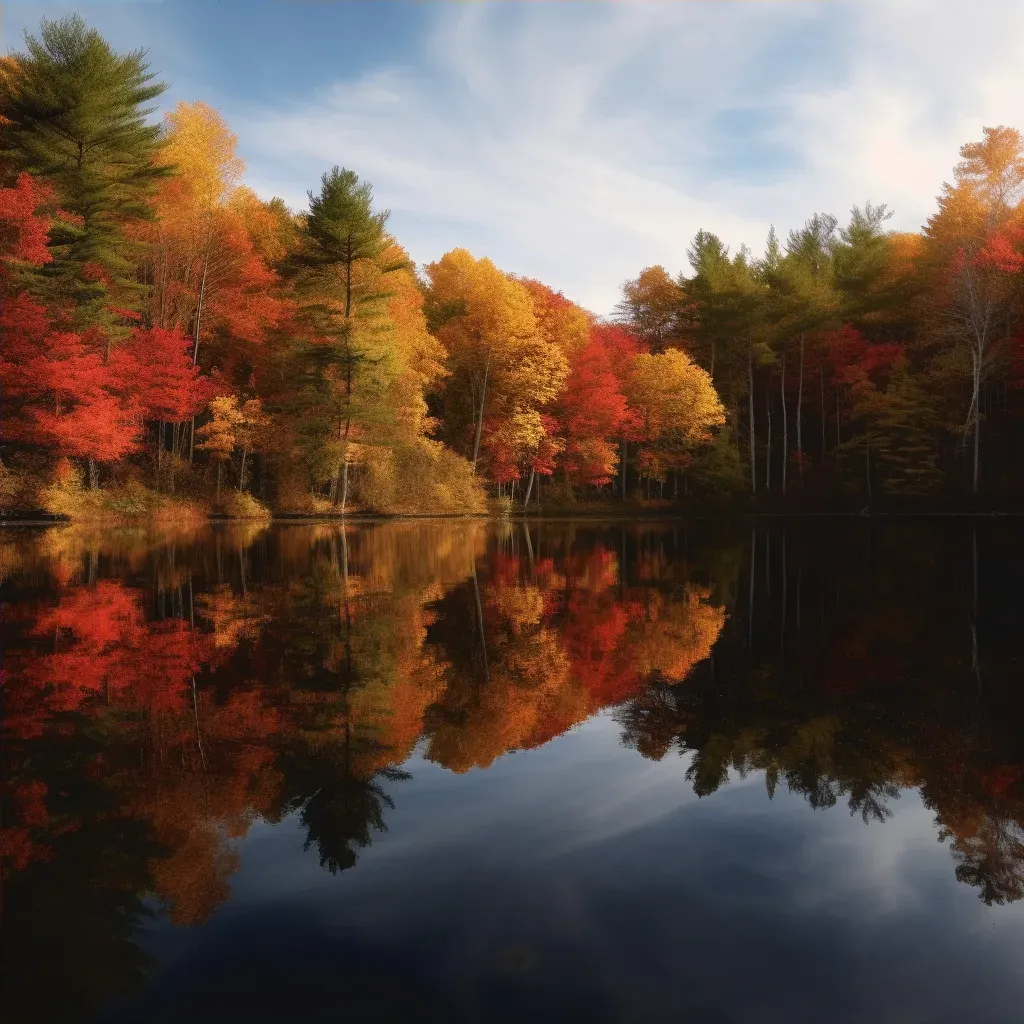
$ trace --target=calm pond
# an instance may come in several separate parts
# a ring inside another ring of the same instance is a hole
[[[1017,1022],[1024,1004],[1024,686],[1018,654],[1024,613],[1024,531],[1019,520],[961,519],[607,523],[446,521],[204,528],[199,533],[18,527],[0,531],[3,648],[2,1001],[4,1021],[101,1021],[786,1022]]]

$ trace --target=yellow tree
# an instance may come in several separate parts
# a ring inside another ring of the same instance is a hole
[[[160,160],[174,169],[175,175],[166,181],[156,199],[157,222],[147,229],[151,243],[152,319],[157,326],[192,328],[198,346],[203,304],[210,281],[210,267],[213,260],[216,211],[222,210],[244,171],[244,164],[235,154],[237,139],[216,111],[201,103],[189,104],[182,102],[165,115]]]
[[[450,441],[468,453],[475,473],[483,441],[493,478],[517,478],[519,469],[509,465],[509,459],[521,460],[537,447],[539,415],[560,393],[568,372],[567,358],[559,347],[545,339],[534,312],[533,300],[527,287],[505,275],[488,259],[476,259],[465,249],[455,249],[428,267],[428,319],[445,351],[449,375],[441,397]]]
[[[666,471],[685,468],[692,448],[712,441],[712,429],[725,423],[725,412],[709,374],[678,349],[669,349],[660,354],[642,353],[634,357],[624,390],[630,405],[640,419],[643,440],[640,459],[644,477],[663,483]]]
[[[153,287],[149,318],[156,326],[182,328],[193,340],[193,360],[197,362],[202,339],[221,332],[250,341],[260,341],[266,329],[276,321],[279,310],[268,291],[277,280],[266,264],[283,256],[282,235],[291,225],[282,204],[264,204],[249,190],[238,187],[245,164],[235,154],[237,139],[217,112],[203,103],[181,103],[165,116],[160,160],[174,169],[155,199],[157,220],[138,229],[149,244],[149,260],[143,269]]]
[[[260,399],[250,399],[240,405],[235,395],[215,397],[209,404],[213,419],[196,432],[204,439],[198,446],[200,450],[208,451],[217,464],[216,496],[219,501],[222,467],[232,456],[236,448],[242,448],[238,488],[240,492],[244,489],[247,459],[250,452],[259,445],[270,422],[263,412]]]

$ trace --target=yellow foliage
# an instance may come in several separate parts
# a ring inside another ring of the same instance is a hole
[[[135,479],[122,485],[103,489],[87,490],[82,487],[81,473],[66,459],[58,463],[52,481],[40,490],[41,505],[46,512],[78,521],[129,522],[149,521],[172,522],[177,524],[198,523],[207,517],[209,510],[202,503],[184,498],[165,495],[151,490]]]
[[[705,443],[711,439],[710,428],[725,423],[725,411],[712,382],[710,375],[679,349],[669,349],[659,354],[642,353],[634,358],[626,388],[627,396],[631,405],[641,416],[647,436],[654,441],[670,433],[677,433],[686,444]]]
[[[224,491],[216,503],[216,510],[229,518],[262,521],[269,521],[271,514],[269,509],[251,494],[245,491],[240,492],[232,489]]]
[[[465,249],[455,249],[427,268],[430,304],[439,323],[436,333],[445,351],[450,375],[445,393],[446,424],[469,452],[468,439],[481,413],[490,424],[509,424],[524,449],[539,441],[539,413],[561,393],[568,374],[568,363],[562,348],[546,339],[535,315],[533,299],[527,287],[500,271],[489,259],[476,259]]]
[[[513,278],[521,283],[531,295],[533,309],[541,335],[548,344],[556,346],[568,357],[587,344],[594,319],[590,313],[539,281],[526,278]]]
[[[236,156],[237,136],[232,133],[218,112],[201,102],[190,104],[180,101],[176,107],[165,115],[165,134],[161,151],[163,161],[175,167],[179,180],[188,191],[196,208],[206,211],[225,202],[244,172],[244,162]]]
[[[468,462],[438,442],[425,438],[420,438],[389,448],[376,448],[366,460],[357,483],[357,496],[368,509],[379,513],[464,515],[481,514],[486,510],[486,497]]]

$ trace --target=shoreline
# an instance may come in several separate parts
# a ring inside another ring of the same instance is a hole
[[[472,520],[493,522],[616,521],[630,522],[643,521],[684,520],[744,521],[758,519],[838,519],[1011,518],[1024,516],[1024,510],[952,510],[791,511],[766,512],[752,511],[713,511],[639,510],[619,513],[613,510],[557,511],[534,513],[396,514],[356,513],[351,515],[275,514],[265,518],[211,516],[194,522],[195,526],[247,524],[255,525],[344,523],[365,524],[404,521]],[[117,528],[144,527],[162,528],[169,525],[165,519],[74,519],[41,516],[21,518],[0,518],[0,528],[78,526]]]

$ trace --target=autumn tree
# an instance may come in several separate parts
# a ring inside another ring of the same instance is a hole
[[[278,280],[267,264],[267,259],[280,260],[284,254],[279,246],[268,242],[278,227],[275,214],[239,184],[245,165],[235,154],[237,139],[217,112],[202,103],[180,104],[165,116],[158,158],[174,170],[173,176],[163,182],[155,198],[156,221],[139,226],[138,235],[148,243],[145,272],[152,285],[149,317],[155,326],[182,329],[193,341],[193,361],[197,362],[203,343],[218,340],[222,350],[230,337],[246,343],[261,342],[280,317],[280,301],[270,292]],[[258,250],[257,237],[263,238],[266,256]],[[222,362],[229,353],[221,351],[216,354]]]
[[[135,328],[126,342],[113,353],[110,363],[110,371],[121,393],[132,395],[144,420],[155,423],[157,436],[156,467],[158,483],[161,469],[165,423],[172,426],[170,477],[170,493],[174,493],[174,458],[185,441],[184,427],[203,409],[212,394],[214,386],[210,379],[202,375],[193,358],[192,341],[178,329],[152,328]]]
[[[685,301],[683,292],[679,284],[671,278],[663,266],[656,265],[643,269],[636,279],[626,281],[622,287],[622,298],[615,308],[616,319],[639,336],[653,353],[660,353],[679,334],[679,321]]]
[[[562,460],[570,481],[577,484],[605,484],[614,479],[618,464],[617,440],[625,434],[634,434],[637,424],[622,390],[622,382],[616,374],[612,357],[599,335],[595,335],[581,348],[572,354],[566,387],[556,404],[559,431],[566,441]]]
[[[643,353],[635,358],[625,387],[630,406],[640,419],[642,434],[641,465],[644,478],[663,483],[668,471],[677,471],[686,465],[692,447],[710,442],[712,428],[725,423],[724,410],[708,373],[697,366],[680,349],[670,349],[661,354]]]
[[[239,470],[238,492],[245,488],[247,460],[251,451],[260,444],[261,438],[268,424],[259,399],[253,398],[241,403],[235,395],[215,397],[210,403],[212,420],[200,428],[196,433],[204,439],[196,446],[201,450],[208,451],[217,464],[216,494],[219,501],[222,466],[231,459],[236,449],[241,448],[241,460]]]
[[[1017,309],[1021,270],[1024,266],[1019,206],[1024,193],[1024,140],[1016,129],[1001,127],[984,129],[982,141],[963,145],[960,151],[962,159],[954,171],[954,183],[946,183],[938,200],[938,211],[928,221],[925,232],[927,259],[933,271],[931,326],[940,343],[965,351],[969,358],[970,400],[962,428],[964,438],[971,436],[971,492],[977,497],[981,470],[981,429],[984,392],[995,371],[1005,366],[1006,351]]]
[[[440,400],[450,442],[469,457],[475,471],[483,448],[492,478],[499,482],[518,479],[525,464],[538,452],[549,433],[542,414],[561,391],[569,367],[559,346],[549,343],[539,330],[529,289],[506,276],[487,258],[476,260],[468,251],[457,248],[426,268],[428,279],[428,318],[446,352],[449,375]]]

